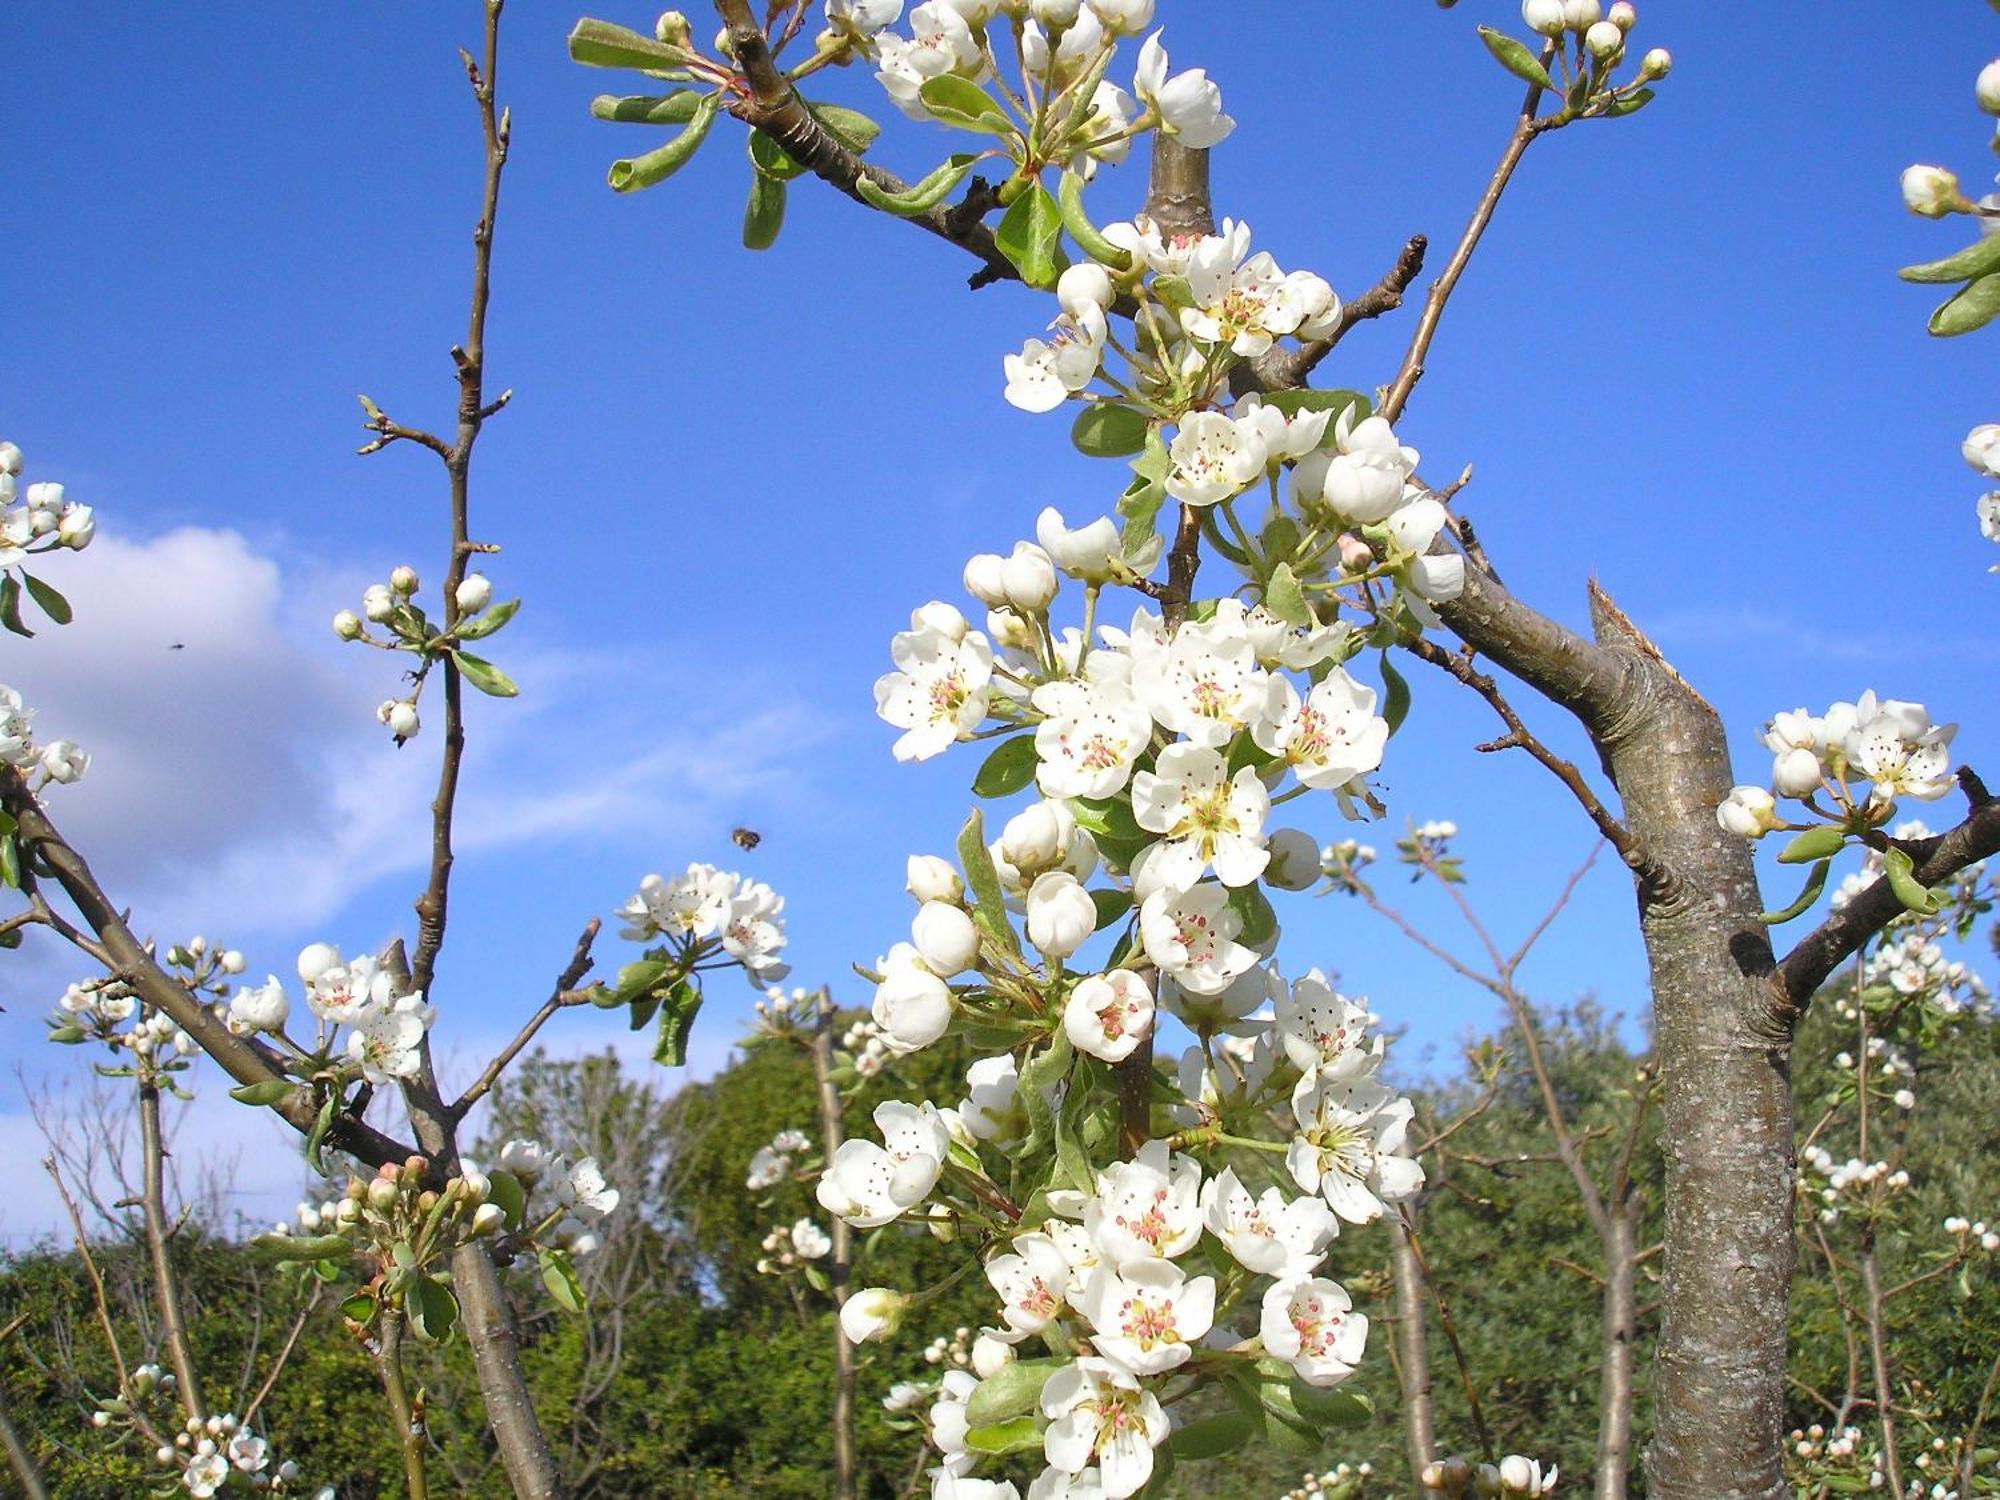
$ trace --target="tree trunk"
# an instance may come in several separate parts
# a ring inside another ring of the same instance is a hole
[[[1397,1313],[1396,1339],[1402,1426],[1413,1485],[1425,1467],[1436,1455],[1433,1400],[1427,1338],[1426,1309],[1422,1273],[1400,1214],[1387,1217],[1391,1241],[1392,1272]]]

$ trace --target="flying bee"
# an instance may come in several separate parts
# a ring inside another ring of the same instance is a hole
[[[731,830],[730,839],[738,846],[747,851],[756,849],[762,841],[762,834],[747,827],[737,827]]]

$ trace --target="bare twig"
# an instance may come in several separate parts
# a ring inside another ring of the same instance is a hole
[[[834,1322],[836,1376],[833,1407],[835,1472],[834,1500],[853,1500],[855,1492],[855,1460],[853,1418],[856,1383],[855,1352],[837,1315]],[[840,1095],[833,1079],[833,1030],[836,1014],[830,992],[822,988],[817,998],[817,1015],[811,1045],[821,1137],[822,1159],[829,1170],[843,1139]],[[832,1218],[829,1290],[838,1312],[848,1300],[852,1261],[852,1231],[846,1220],[837,1215]]]
[[[310,1295],[296,1316],[288,1333],[263,1381],[245,1407],[240,1419],[241,1425],[246,1428],[250,1426],[256,1413],[274,1388],[311,1316],[320,1304],[324,1284],[315,1282]]]
[[[531,1041],[545,1023],[562,1009],[587,1003],[591,997],[575,988],[592,966],[591,948],[601,928],[601,920],[592,918],[586,925],[576,944],[571,960],[557,980],[549,998],[509,1044],[496,1056],[450,1108],[449,1115],[454,1125],[462,1121],[470,1109],[495,1085],[506,1068]]]
[[[169,1250],[169,1234],[164,1205],[164,1147],[161,1133],[160,1096],[157,1082],[142,1071],[138,1084],[143,1179],[142,1200],[146,1241],[152,1273],[154,1297],[161,1321],[161,1333],[178,1383],[181,1402],[191,1419],[206,1421],[207,1413],[199,1372],[193,1357],[176,1275]]]
[[[1257,387],[1268,391],[1301,387],[1314,369],[1355,326],[1400,308],[1406,291],[1422,270],[1428,243],[1425,236],[1417,233],[1406,242],[1392,267],[1374,286],[1356,298],[1343,303],[1334,327],[1328,334],[1291,351],[1274,347],[1252,365]]]

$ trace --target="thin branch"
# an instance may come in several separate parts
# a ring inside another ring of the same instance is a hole
[[[176,1274],[170,1257],[164,1199],[164,1147],[161,1130],[159,1085],[151,1076],[142,1075],[138,1083],[143,1178],[142,1197],[146,1242],[153,1276],[154,1294],[161,1321],[161,1333],[178,1383],[181,1401],[191,1419],[205,1421],[208,1416],[197,1367],[192,1354]]]
[[[1865,887],[1803,940],[1777,965],[1778,1002],[1792,1025],[1802,1016],[1813,995],[1837,967],[1905,910],[1886,878]],[[2000,853],[2000,803],[1969,766],[1957,773],[1969,806],[1966,818],[1947,833],[1902,845],[1912,856],[1915,878],[1925,886],[1939,886],[1970,865]]]
[[[1253,367],[1259,389],[1269,390],[1301,388],[1313,370],[1355,326],[1399,309],[1409,286],[1421,272],[1428,246],[1426,236],[1417,233],[1406,242],[1390,270],[1370,289],[1354,299],[1344,302],[1333,329],[1324,337],[1308,342],[1293,352],[1275,347],[1256,361]]]
[[[838,1316],[833,1321],[836,1375],[833,1404],[835,1473],[834,1500],[853,1500],[855,1489],[855,1456],[853,1420],[857,1373],[854,1349]],[[814,1070],[823,1162],[830,1168],[843,1138],[841,1100],[833,1078],[833,1031],[836,1015],[830,992],[823,988],[817,996],[817,1019],[810,1046]],[[829,1290],[837,1311],[847,1302],[852,1265],[852,1230],[844,1218],[833,1216]]]
[[[472,1107],[496,1084],[505,1069],[559,1010],[586,1003],[590,995],[577,991],[577,984],[593,965],[590,949],[601,928],[601,920],[592,918],[583,929],[569,963],[558,978],[550,997],[515,1037],[486,1067],[475,1081],[449,1109],[449,1116],[454,1125],[461,1121]]]
[[[274,1388],[312,1314],[318,1306],[323,1292],[323,1284],[315,1282],[310,1295],[296,1317],[264,1380],[242,1413],[240,1422],[243,1427],[248,1428],[258,1410]]]
[[[1407,1214],[1402,1214],[1405,1236],[1423,1283],[1429,1289],[1443,1331],[1454,1356],[1483,1457],[1488,1463],[1496,1461],[1496,1452],[1492,1437],[1472,1376],[1470,1366],[1449,1307],[1437,1285],[1424,1252],[1421,1239]]]

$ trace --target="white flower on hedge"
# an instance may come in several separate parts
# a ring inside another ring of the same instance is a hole
[[[1035,730],[1036,782],[1044,797],[1104,799],[1113,796],[1127,784],[1135,759],[1150,746],[1153,724],[1152,714],[1126,681],[1108,677],[1097,680],[1060,679],[1038,687],[1031,696],[1034,707],[1045,716]],[[1091,662],[1104,659],[1099,652]]]
[[[1253,1272],[1284,1277],[1306,1276],[1324,1260],[1327,1245],[1339,1233],[1339,1220],[1321,1199],[1313,1197],[1288,1198],[1275,1186],[1254,1198],[1228,1166],[1202,1189],[1200,1198],[1205,1224],[1238,1263]]]
[[[1002,1302],[1002,1320],[1017,1335],[1039,1334],[1065,1306],[1071,1274],[1069,1261],[1055,1241],[1043,1232],[1015,1236],[1009,1252],[989,1260],[984,1271]]]
[[[553,1159],[552,1153],[538,1141],[517,1138],[506,1141],[502,1146],[499,1158],[500,1166],[513,1175],[533,1181],[547,1171]]]
[[[821,1178],[816,1193],[818,1203],[857,1228],[873,1228],[892,1221],[928,1196],[938,1180],[950,1143],[949,1129],[933,1104],[918,1106],[892,1101],[878,1105],[872,1116],[884,1139],[882,1144],[855,1138],[842,1142]]]
[[[1167,1440],[1171,1424],[1156,1398],[1141,1386],[1137,1377],[1109,1359],[1085,1357],[1054,1372],[1041,1391],[1040,1406],[1049,1423],[1044,1435],[1044,1455],[1050,1465],[1074,1476],[1096,1465],[1106,1500],[1124,1500],[1146,1486],[1154,1470],[1154,1448]]]
[[[880,677],[873,688],[878,716],[905,731],[893,747],[896,760],[927,760],[948,748],[955,740],[969,736],[986,718],[993,659],[990,643],[980,632],[968,632],[958,641],[933,628],[898,633],[891,642],[891,659],[898,670]]]
[[[1097,912],[1092,898],[1076,878],[1065,871],[1049,871],[1036,878],[1025,899],[1027,933],[1031,944],[1049,960],[1059,962],[1073,955],[1095,931]]]
[[[1368,1319],[1352,1310],[1352,1301],[1345,1289],[1327,1278],[1314,1277],[1280,1281],[1266,1292],[1262,1302],[1260,1333],[1267,1354],[1290,1363],[1300,1379],[1315,1387],[1331,1387],[1347,1379],[1359,1364],[1367,1341]]]
[[[1209,506],[1240,493],[1264,474],[1268,456],[1255,424],[1240,424],[1222,412],[1200,411],[1183,418],[1168,452],[1172,465],[1164,486],[1171,497],[1187,505]]]
[[[230,1438],[224,1450],[231,1464],[239,1471],[245,1473],[258,1473],[268,1465],[268,1445],[265,1439],[246,1430],[238,1430]]]
[[[1373,690],[1336,666],[1302,698],[1289,677],[1272,678],[1270,715],[1252,726],[1253,740],[1268,753],[1282,757],[1293,768],[1301,784],[1315,789],[1338,790],[1380,766],[1389,733],[1386,721],[1375,712],[1378,697]]]
[[[1221,142],[1234,129],[1235,121],[1222,111],[1221,91],[1200,68],[1169,77],[1169,58],[1161,42],[1162,32],[1155,32],[1142,46],[1137,62],[1133,91],[1138,98],[1158,111],[1163,132],[1176,137],[1189,149],[1206,149]]]
[[[1099,1191],[1085,1206],[1083,1228],[1095,1246],[1101,1262],[1120,1269],[1142,1260],[1172,1259],[1192,1248],[1200,1238],[1202,1223],[1200,1205],[1201,1167],[1191,1156],[1171,1154],[1164,1138],[1147,1142],[1132,1160],[1113,1164],[1099,1175]]]
[[[893,1051],[904,1055],[931,1045],[943,1035],[951,1020],[953,998],[950,988],[925,965],[915,946],[899,942],[877,964],[883,978],[876,988],[870,1016],[881,1030],[882,1041]]]
[[[75,742],[66,739],[54,741],[43,747],[40,758],[41,768],[51,781],[60,784],[72,784],[81,779],[88,769],[90,758]]]
[[[853,1293],[840,1310],[839,1319],[842,1330],[850,1342],[857,1344],[885,1340],[895,1333],[910,1298],[889,1288],[871,1287]]]
[[[1269,793],[1253,767],[1244,767],[1231,776],[1219,750],[1180,741],[1159,752],[1155,770],[1137,772],[1132,783],[1134,816],[1140,827],[1161,836],[1160,846],[1149,856],[1149,878],[1175,890],[1191,888],[1211,866],[1224,886],[1251,885],[1261,876],[1270,858],[1264,842],[1264,826],[1269,810]]]
[[[1100,1264],[1078,1306],[1095,1331],[1091,1344],[1098,1352],[1140,1375],[1162,1374],[1187,1362],[1193,1346],[1213,1325],[1215,1282],[1210,1276],[1188,1279],[1181,1268],[1165,1260],[1140,1260],[1117,1269]]]
[[[1241,917],[1229,906],[1226,887],[1205,883],[1186,891],[1160,889],[1144,899],[1140,914],[1141,939],[1148,958],[1183,989],[1197,996],[1218,995],[1256,963],[1258,954],[1234,940],[1241,929]]]
[[[1302,1191],[1320,1193],[1343,1220],[1357,1225],[1371,1222],[1386,1212],[1386,1204],[1409,1198],[1421,1187],[1425,1176],[1421,1165],[1403,1154],[1414,1106],[1372,1078],[1348,1079],[1309,1076],[1301,1079],[1293,1094],[1293,1109],[1299,1130],[1286,1154],[1287,1164]]]
[[[282,984],[275,975],[268,975],[266,983],[260,986],[243,986],[230,998],[228,1019],[230,1029],[241,1034],[251,1032],[276,1032],[281,1031],[289,1015],[289,1002]]]
[[[1264,1021],[1253,1018],[1258,1011],[1285,995],[1285,981],[1269,966],[1255,966],[1251,966],[1213,994],[1195,994],[1170,977],[1163,980],[1158,995],[1161,1006],[1184,1022],[1192,1030],[1223,1034],[1264,1033],[1269,1029]]]
[[[1114,36],[1135,35],[1150,23],[1155,9],[1155,0],[1087,0],[1090,9],[1106,30]]]
[[[1320,970],[1314,967],[1276,999],[1276,1028],[1284,1053],[1302,1073],[1333,1079],[1352,1078],[1371,1071],[1379,1064],[1382,1052],[1382,1037],[1369,1038],[1368,1028],[1375,1016],[1338,993]]]
[[[1018,1064],[1012,1053],[1002,1053],[977,1059],[966,1071],[968,1095],[958,1106],[958,1114],[966,1129],[975,1140],[1002,1142],[1017,1138],[1025,1128],[1024,1112],[1018,1097]]]
[[[1490,1470],[1501,1495],[1538,1496],[1551,1493],[1556,1489],[1559,1472],[1553,1464],[1545,1474],[1539,1461],[1518,1454],[1504,1456],[1497,1467],[1482,1465],[1480,1471],[1482,1480]]]
[[[1065,1031],[1075,1048],[1107,1062],[1123,1061],[1152,1031],[1155,1003],[1151,990],[1141,976],[1126,968],[1080,979],[1066,999],[1063,1016]]]
[[[790,1238],[793,1249],[802,1258],[808,1260],[819,1260],[831,1252],[832,1240],[829,1234],[810,1218],[801,1218],[795,1222],[790,1231]]]
[[[211,1440],[204,1440],[199,1451],[189,1462],[183,1474],[183,1481],[194,1500],[207,1500],[229,1481],[230,1469],[227,1459],[215,1447]]]

